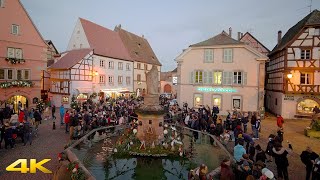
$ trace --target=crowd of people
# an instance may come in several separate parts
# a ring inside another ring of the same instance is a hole
[[[266,150],[262,149],[261,145],[255,142],[260,138],[259,133],[262,124],[259,114],[255,112],[247,112],[243,113],[238,111],[228,112],[226,118],[220,115],[219,106],[202,106],[199,108],[189,108],[187,103],[183,103],[182,107],[165,99],[161,101],[167,112],[164,117],[164,121],[168,123],[177,123],[195,130],[193,135],[196,142],[199,138],[199,132],[209,133],[216,138],[209,138],[212,145],[217,146],[218,141],[229,149],[233,155],[234,159],[226,159],[221,162],[221,166],[220,179],[275,179],[275,173],[268,169],[271,163],[276,163],[277,178],[288,180],[288,168],[289,164],[288,157],[292,152],[292,146],[289,142],[285,144],[283,136],[284,132],[283,128],[284,120],[279,114],[277,117],[277,122],[278,130],[276,134],[270,134],[268,140],[265,144]],[[138,119],[138,115],[134,111],[135,107],[139,106],[143,102],[143,98],[138,99],[121,97],[117,99],[108,98],[95,102],[90,100],[76,105],[68,109],[62,105],[56,108],[54,104],[46,108],[42,114],[38,109],[29,109],[19,108],[16,113],[9,104],[0,111],[0,130],[1,134],[0,149],[3,141],[6,150],[9,146],[14,149],[16,139],[20,137],[23,145],[32,144],[32,137],[37,134],[39,126],[43,120],[56,120],[60,121],[60,126],[65,126],[65,133],[69,133],[71,141],[80,138],[87,132],[98,127],[129,123],[134,119]],[[301,155],[301,161],[306,165],[306,179],[320,179],[320,159],[318,154],[314,152],[309,146]],[[205,174],[209,172],[203,164],[199,176],[201,180],[209,178]],[[57,109],[59,117],[54,116]]]

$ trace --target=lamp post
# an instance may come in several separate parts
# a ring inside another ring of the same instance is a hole
[[[287,73],[287,78],[290,80],[293,76],[290,72],[288,75]]]

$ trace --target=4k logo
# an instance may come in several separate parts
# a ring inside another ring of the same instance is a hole
[[[46,163],[52,159],[44,159],[41,161],[37,163],[36,160],[37,159],[30,159],[30,165],[28,169],[27,161],[29,160],[25,159],[19,159],[17,160],[8,166],[6,167],[6,171],[11,171],[24,173],[28,173],[28,172],[32,173],[36,173],[36,171],[37,169],[44,173],[51,173],[53,172],[44,167],[42,165]],[[20,168],[15,166],[19,165],[17,164],[21,164]]]

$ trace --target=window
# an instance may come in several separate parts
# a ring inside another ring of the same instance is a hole
[[[7,79],[12,80],[14,77],[13,70],[11,69],[7,69]]]
[[[118,70],[123,70],[123,63],[122,62],[118,62]]]
[[[100,75],[99,78],[99,83],[105,83],[105,76],[104,75]]]
[[[275,98],[275,104],[277,107],[278,102],[277,104],[277,98]]]
[[[205,49],[204,52],[204,62],[207,63],[212,63],[214,59],[213,53],[213,49]]]
[[[131,84],[131,78],[130,77],[126,77],[126,84],[129,85]]]
[[[4,7],[4,0],[0,0],[0,7]]]
[[[197,108],[201,106],[199,105],[203,105],[203,98],[202,94],[194,94],[194,107],[196,107]]]
[[[118,76],[118,83],[121,84],[122,84],[123,80],[123,76]]]
[[[10,58],[23,59],[23,54],[22,49],[18,48],[7,48],[7,57]]]
[[[221,100],[222,99],[221,95],[212,95],[212,106],[216,106],[220,109],[218,110],[221,110],[221,103],[222,105]]]
[[[141,69],[141,64],[139,63],[137,63],[137,69]]]
[[[300,80],[300,84],[306,84],[304,85],[311,84],[312,84],[312,74],[310,73],[301,73]]]
[[[213,74],[213,83],[216,84],[221,84],[222,78],[222,72],[220,71],[214,71]]]
[[[305,49],[307,50],[301,50],[301,59],[310,59],[311,50]]]
[[[148,70],[148,65],[146,64],[144,64],[144,69],[147,70]]]
[[[11,30],[11,34],[15,35],[19,35],[19,25],[13,24],[12,23]]]
[[[203,72],[201,71],[195,71],[195,77],[194,82],[197,83],[202,83],[203,81]]]
[[[233,80],[233,84],[242,84],[242,72],[234,72],[233,75],[234,73]]]
[[[314,35],[319,36],[320,34],[320,28],[316,28],[315,31]]]
[[[24,70],[24,74],[23,72],[24,76],[22,77],[26,80],[29,80],[30,79],[29,74],[30,76],[30,70]]]
[[[114,62],[113,61],[109,61],[109,69],[114,69]]]
[[[0,69],[0,79],[5,79],[5,69]]]
[[[223,78],[222,76],[223,82],[223,84],[226,85],[231,85],[232,84],[233,74],[232,72],[223,72]]]
[[[137,81],[141,81],[141,74],[137,74]]]
[[[233,49],[223,49],[223,62],[226,63],[232,63],[233,61]]]
[[[21,80],[22,78],[22,70],[17,70],[17,80]]]
[[[130,70],[130,64],[128,63],[126,63],[126,70]]]
[[[105,67],[105,60],[100,60],[100,67]]]
[[[109,84],[113,84],[114,80],[113,81],[113,76],[109,76],[108,79]]]

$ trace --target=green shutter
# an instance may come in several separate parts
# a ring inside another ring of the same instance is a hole
[[[213,73],[214,72],[210,71],[208,73],[208,84],[213,84]]]
[[[242,79],[243,77],[242,81],[243,80],[242,84],[245,85],[247,85],[247,72],[243,72],[242,71],[243,75]]]
[[[208,83],[208,72],[207,71],[203,71],[203,83],[206,84]]]
[[[194,83],[194,72],[192,72],[194,71],[190,72],[189,83],[192,84]]]
[[[227,78],[228,72],[223,72],[222,77],[222,83],[224,86],[227,82]]]

